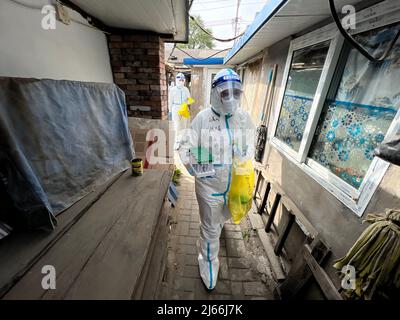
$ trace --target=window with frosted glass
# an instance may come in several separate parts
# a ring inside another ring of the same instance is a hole
[[[381,143],[399,108],[400,100],[400,41],[398,41],[391,53],[382,64],[375,64],[371,62],[354,49],[350,50],[345,64],[341,71],[341,78],[335,91],[331,89],[332,95],[329,94],[325,103],[309,155],[313,159],[355,188],[359,188],[366,174],[373,159],[373,150]],[[400,29],[400,24],[374,30],[356,36],[357,41],[376,57],[380,57]]]
[[[319,81],[329,48],[330,40],[316,45],[294,51],[281,109],[279,116],[278,123],[275,135],[276,137],[296,151],[298,151],[302,140],[305,127],[313,101],[314,97]]]

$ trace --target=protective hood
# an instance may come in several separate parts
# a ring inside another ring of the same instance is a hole
[[[183,73],[178,73],[176,76],[176,86],[179,87],[183,87],[185,82],[185,75],[184,77]]]
[[[242,86],[240,78],[237,73],[230,69],[223,69],[215,76],[212,83],[211,96],[211,104],[214,110],[219,113],[225,115],[231,114],[231,115],[235,113],[240,104],[240,100],[242,92]]]

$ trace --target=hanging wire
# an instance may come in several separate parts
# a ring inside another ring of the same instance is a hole
[[[217,38],[211,33],[201,26],[196,19],[196,18],[190,15],[191,20],[205,33],[212,37],[215,40],[221,42],[229,42],[241,37],[244,33],[245,32],[243,32],[237,36],[232,38],[226,39]]]
[[[174,43],[174,45],[167,59],[167,61],[169,61],[173,53],[176,48],[176,43]]]
[[[221,9],[224,9],[236,7],[236,4],[232,4],[234,5],[230,5],[215,7],[209,7],[205,8],[203,5],[204,9],[195,9],[192,11],[209,11]],[[261,4],[265,4],[265,1],[261,2],[244,2],[240,4],[242,5],[248,5]],[[207,3],[201,2],[196,2],[202,5]],[[211,2],[215,4],[215,1],[213,1]]]
[[[201,61],[206,60],[220,53],[231,49],[232,48],[228,48],[220,50],[212,54],[211,55],[204,58],[197,58],[193,56],[186,51],[178,47],[175,48],[177,49],[184,53],[190,57],[197,60]]]
[[[350,44],[369,60],[374,63],[382,63],[388,56],[393,49],[395,44],[400,36],[400,29],[397,34],[391,42],[384,54],[379,58],[373,56],[364,48],[345,30],[342,25],[339,17],[336,11],[334,0],[329,0],[330,9],[332,17],[336,24],[343,37],[350,42]]]

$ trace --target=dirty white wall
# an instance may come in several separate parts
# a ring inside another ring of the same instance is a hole
[[[258,124],[260,119],[259,115],[262,104],[259,100],[259,96],[262,89],[263,83],[261,78],[262,62],[262,58],[261,58],[254,62],[253,62],[246,66],[245,70],[244,79],[244,87],[243,85],[244,94],[242,100],[242,107],[247,111],[248,111],[254,123]]]
[[[0,0],[0,76],[25,77],[60,79],[101,82],[113,82],[106,37],[101,31],[84,25],[86,21],[78,14],[68,9],[71,17],[78,22],[72,21],[69,26],[57,21],[55,30],[42,30],[41,21],[44,16],[39,8],[52,2],[48,0],[15,0],[28,6],[21,5],[11,0]]]

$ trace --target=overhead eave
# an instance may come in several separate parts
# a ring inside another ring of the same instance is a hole
[[[148,32],[158,34],[166,39],[170,42],[188,42],[189,26],[188,14],[189,6],[189,0],[175,0],[171,1],[161,0],[115,0],[111,1],[107,0],[61,0],[61,2],[71,7],[79,12],[90,15],[95,21],[101,25],[102,29],[109,30],[113,33],[124,32]]]
[[[237,42],[225,57],[224,62],[235,65],[243,63],[264,49],[283,39],[296,34],[325,20],[330,17],[329,1],[325,0],[270,0],[263,8],[241,38]],[[361,0],[336,0],[336,7],[338,11],[345,5],[354,5],[361,2]]]
[[[235,60],[230,62],[238,53],[254,36],[279,10],[283,6],[290,0],[272,0],[268,2],[258,14],[253,22],[247,29],[244,35],[238,40],[230,51],[229,51],[224,60],[225,65],[228,62],[235,64]]]

